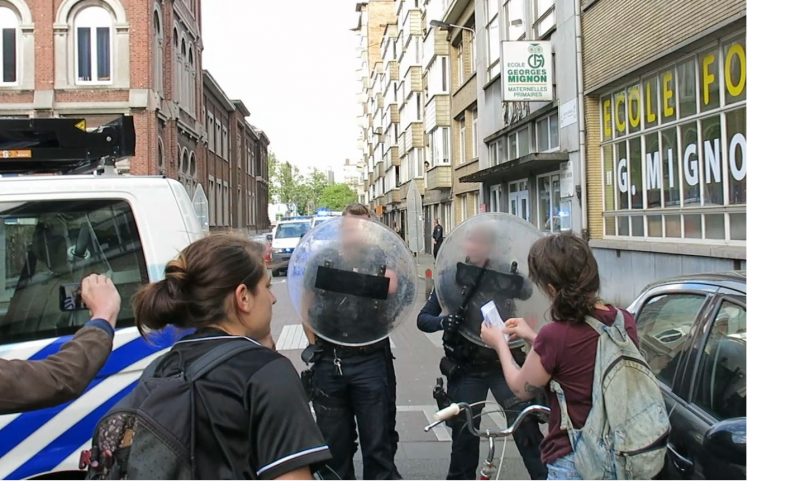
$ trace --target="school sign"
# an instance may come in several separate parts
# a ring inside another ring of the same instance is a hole
[[[545,102],[553,100],[552,59],[552,49],[550,41],[504,41],[502,45],[502,68],[503,102],[531,102],[540,101]]]

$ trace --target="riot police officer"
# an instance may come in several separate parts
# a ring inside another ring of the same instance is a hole
[[[518,412],[530,403],[516,399],[505,381],[498,356],[480,340],[480,328],[483,318],[480,307],[493,300],[503,320],[520,314],[516,303],[528,303],[532,301],[533,287],[519,268],[519,263],[508,245],[504,245],[497,239],[521,238],[520,229],[531,231],[518,222],[489,214],[483,214],[464,223],[451,234],[440,252],[436,265],[438,271],[435,288],[417,317],[417,325],[420,330],[430,333],[442,330],[445,355],[440,362],[440,371],[447,379],[447,399],[437,398],[441,408],[450,402],[466,402],[472,404],[485,401],[489,390],[506,413],[508,425],[513,422]],[[480,441],[466,429],[464,416],[460,415],[448,423],[452,430],[451,456],[447,479],[475,479],[478,464]],[[532,420],[524,422],[513,436],[531,479],[545,479],[548,471],[540,459],[539,446],[543,436],[536,422]],[[525,361],[521,343],[511,343],[512,353],[520,366]],[[476,415],[482,410],[483,404],[475,409]],[[475,427],[481,424],[478,416]]]
[[[303,357],[311,363],[311,398],[317,421],[333,456],[328,465],[341,479],[355,479],[353,457],[358,448],[356,427],[360,436],[363,461],[363,479],[401,479],[394,460],[399,438],[396,429],[396,379],[388,335],[403,310],[413,300],[415,283],[411,277],[414,269],[413,260],[402,241],[389,229],[370,219],[370,212],[363,204],[352,204],[346,208],[341,218],[323,224],[314,230],[297,249],[290,265],[289,287],[293,302],[299,302],[299,309],[310,344]],[[299,269],[303,273],[300,281],[293,277]]]

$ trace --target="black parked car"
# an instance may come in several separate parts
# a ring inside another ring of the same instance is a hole
[[[628,309],[636,316],[642,353],[660,382],[672,427],[665,466],[660,477],[672,479],[746,479],[746,278],[743,272],[724,273],[687,276],[661,281],[647,287]]]

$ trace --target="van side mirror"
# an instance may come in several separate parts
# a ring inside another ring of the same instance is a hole
[[[703,440],[703,448],[713,455],[725,461],[742,466],[746,465],[746,417],[741,417],[722,421],[712,426],[706,433]]]

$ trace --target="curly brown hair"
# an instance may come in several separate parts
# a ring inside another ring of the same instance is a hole
[[[583,322],[585,317],[591,314],[596,303],[600,301],[597,295],[600,287],[600,280],[597,263],[589,246],[584,240],[569,232],[546,236],[537,240],[530,249],[528,259],[530,278],[551,297],[552,303],[550,314],[554,321]],[[548,284],[554,288],[555,294],[548,290]]]

